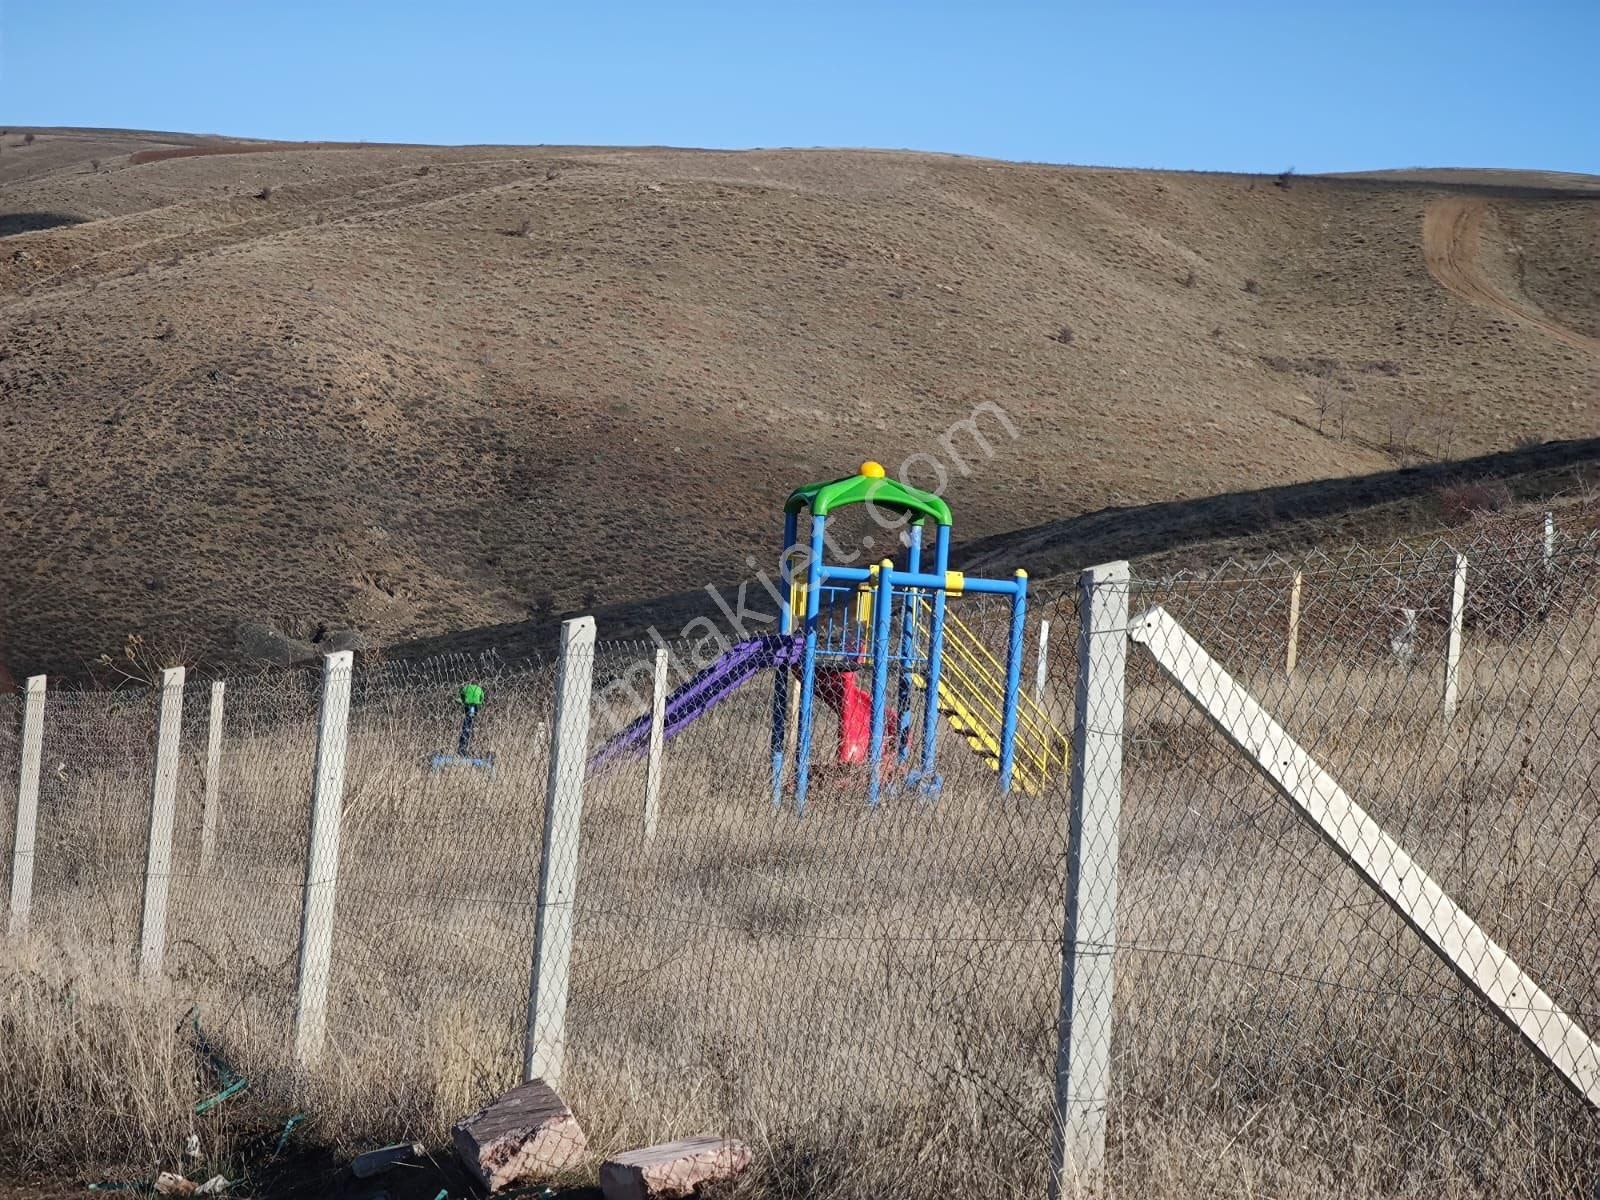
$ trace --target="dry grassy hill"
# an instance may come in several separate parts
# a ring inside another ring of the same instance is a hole
[[[1599,432],[1600,179],[1491,175],[1290,179],[1049,167],[892,152],[302,146],[109,131],[11,131],[0,140],[0,631],[13,672],[70,670],[133,633],[198,657],[231,651],[240,620],[356,626],[385,641],[694,589],[774,555],[779,500],[790,485],[876,457],[928,486],[941,468],[965,540],[1098,510],[1370,472]],[[994,458],[951,427],[984,405],[1001,406],[1015,432],[983,417]]]

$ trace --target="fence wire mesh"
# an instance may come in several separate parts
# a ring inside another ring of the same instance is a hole
[[[157,692],[146,687],[109,692],[68,692],[50,695],[45,704],[30,927],[60,944],[135,955],[138,943],[156,727]]]
[[[1104,1182],[1116,1194],[1575,1195],[1600,1173],[1592,1115],[1356,875],[1120,626],[1096,631],[1087,649],[1126,652],[1126,687],[1086,697],[1081,738],[1105,737],[1085,791],[1114,792],[1121,811],[1087,813],[1075,848],[1066,761],[1003,796],[985,748],[941,720],[936,796],[917,789],[891,738],[876,810],[835,708],[816,706],[808,812],[795,813],[791,751],[774,802],[774,693],[789,673],[768,663],[671,726],[651,790],[649,739],[626,734],[650,710],[660,654],[670,699],[734,648],[734,637],[574,645],[564,663],[590,721],[580,744],[551,758],[560,719],[558,662],[458,658],[356,669],[346,739],[327,752],[342,781],[325,1049],[306,1085],[332,1108],[381,1087],[383,1115],[350,1130],[361,1136],[433,1136],[519,1078],[530,1020],[537,1063],[561,1063],[561,1090],[587,1131],[589,1155],[709,1131],[753,1145],[758,1190],[843,1196],[1043,1193],[1049,1177],[1058,1101],[1109,1116]],[[1600,709],[1600,542],[1535,535],[1265,563],[1121,584],[1132,618],[1159,605],[1585,1029],[1599,1027]],[[191,678],[184,693],[165,966],[182,1005],[197,1004],[241,1072],[290,1077],[322,679],[306,672],[229,678],[214,709],[212,680]],[[74,954],[138,958],[159,698],[154,688],[50,693],[46,712],[31,931]],[[1036,731],[1072,734],[1079,664],[1079,595],[1033,596],[1021,672]],[[951,605],[972,645],[1004,659],[1010,606],[970,595]],[[1058,1082],[1064,913],[1074,913],[1075,1059]],[[22,701],[0,697],[0,774],[14,809]],[[1467,559],[1454,715],[1443,710],[1458,554]],[[1040,619],[1051,623],[1047,669],[1034,685]],[[1103,1098],[1092,1090],[1096,1054],[1110,1054]],[[1067,906],[1069,861],[1086,889]]]
[[[398,1081],[405,1093],[429,1096],[431,1121],[459,1117],[516,1080],[527,1001],[548,756],[552,679],[548,663],[528,661],[514,664],[420,663],[356,672],[350,706],[328,1022],[335,1060],[359,1038],[360,1054],[351,1059],[347,1087],[361,1088],[361,1060],[376,1052],[403,1064]],[[483,688],[484,702],[475,707],[470,736],[463,736],[463,686]]]
[[[1002,1193],[1042,1188],[1049,1131],[1061,919],[1060,868],[1065,832],[1064,776],[1053,778],[1049,794],[998,796],[995,774],[954,734],[940,747],[941,790],[935,799],[902,787],[903,768],[896,764],[877,811],[868,808],[865,763],[841,763],[839,719],[826,705],[817,705],[811,801],[801,820],[788,787],[775,807],[771,774],[774,671],[767,670],[667,743],[654,836],[647,836],[644,809],[648,768],[644,757],[616,759],[590,781],[585,801],[576,921],[569,1061],[571,1093],[623,1143],[709,1131],[756,1141],[770,1180],[859,1195],[901,1194],[908,1188],[973,1188]],[[647,709],[653,647],[611,645],[597,652],[596,691],[632,677],[642,705],[598,705],[594,744],[603,745],[609,709],[628,720]],[[674,687],[720,653],[716,644],[669,648]],[[966,610],[981,630],[985,605]]]
[[[311,673],[251,675],[225,680],[219,708],[213,710],[213,681],[193,678],[186,683],[173,845],[165,970],[184,985],[186,1000],[198,1007],[210,1031],[226,1039],[236,1068],[260,1079],[281,1067],[292,1010],[306,858],[308,810],[316,742],[317,678]],[[212,712],[221,724],[217,756],[210,756]],[[148,762],[139,801],[148,809],[151,794]],[[212,828],[210,848],[206,844],[208,795]]]
[[[1117,945],[1117,1018],[1111,1107],[1111,1177],[1135,1193],[1176,1174],[1201,1189],[1252,1181],[1268,1194],[1305,1194],[1310,1180],[1373,1194],[1571,1195],[1591,1188],[1600,1156],[1591,1114],[1252,766],[1142,650],[1129,658]],[[1600,868],[1600,731],[1595,674],[1600,547],[1592,536],[1545,550],[1542,539],[1409,548],[1283,563],[1138,584],[1133,610],[1163,609],[1583,1027],[1600,1026],[1594,881]],[[1446,709],[1453,604],[1461,560],[1467,565],[1453,716]],[[1295,669],[1288,671],[1290,602],[1297,580],[1300,594]],[[1357,838],[1356,855],[1385,853],[1368,831]]]

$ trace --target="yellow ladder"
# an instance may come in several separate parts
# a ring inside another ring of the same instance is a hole
[[[944,626],[943,659],[936,706],[949,725],[992,770],[999,771],[1006,671],[1000,662],[968,627],[946,609]],[[1026,693],[1018,695],[1017,724],[1013,752],[1012,785],[1027,795],[1037,794],[1057,771],[1065,771],[1070,764],[1070,738],[1055,725],[1046,711]],[[919,623],[931,615],[931,602],[921,598],[918,608]],[[912,673],[912,681],[921,691],[927,688],[927,679],[920,673]],[[918,637],[926,637],[926,624],[920,624]]]

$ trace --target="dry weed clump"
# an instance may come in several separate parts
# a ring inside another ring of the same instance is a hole
[[[43,1166],[142,1163],[177,1154],[191,1126],[195,1067],[194,1054],[178,1033],[179,1017],[157,994],[140,988],[127,964],[77,947],[58,947],[42,939],[7,943],[0,950],[0,1025],[6,1047],[0,1072],[0,1159],[26,1170]]]

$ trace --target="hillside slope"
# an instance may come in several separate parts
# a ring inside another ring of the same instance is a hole
[[[1377,471],[1598,431],[1596,188],[1376,179],[1293,179],[1060,168],[889,152],[233,145],[174,135],[42,130],[24,147],[14,129],[0,140],[0,231],[0,297],[0,635],[13,671],[69,671],[133,633],[200,657],[230,651],[240,620],[358,626],[385,641],[694,589],[772,558],[786,488],[876,457],[926,487],[944,482],[963,541],[1097,510]],[[1463,202],[1475,214],[1444,256],[1423,253],[1425,228],[1457,229]]]

